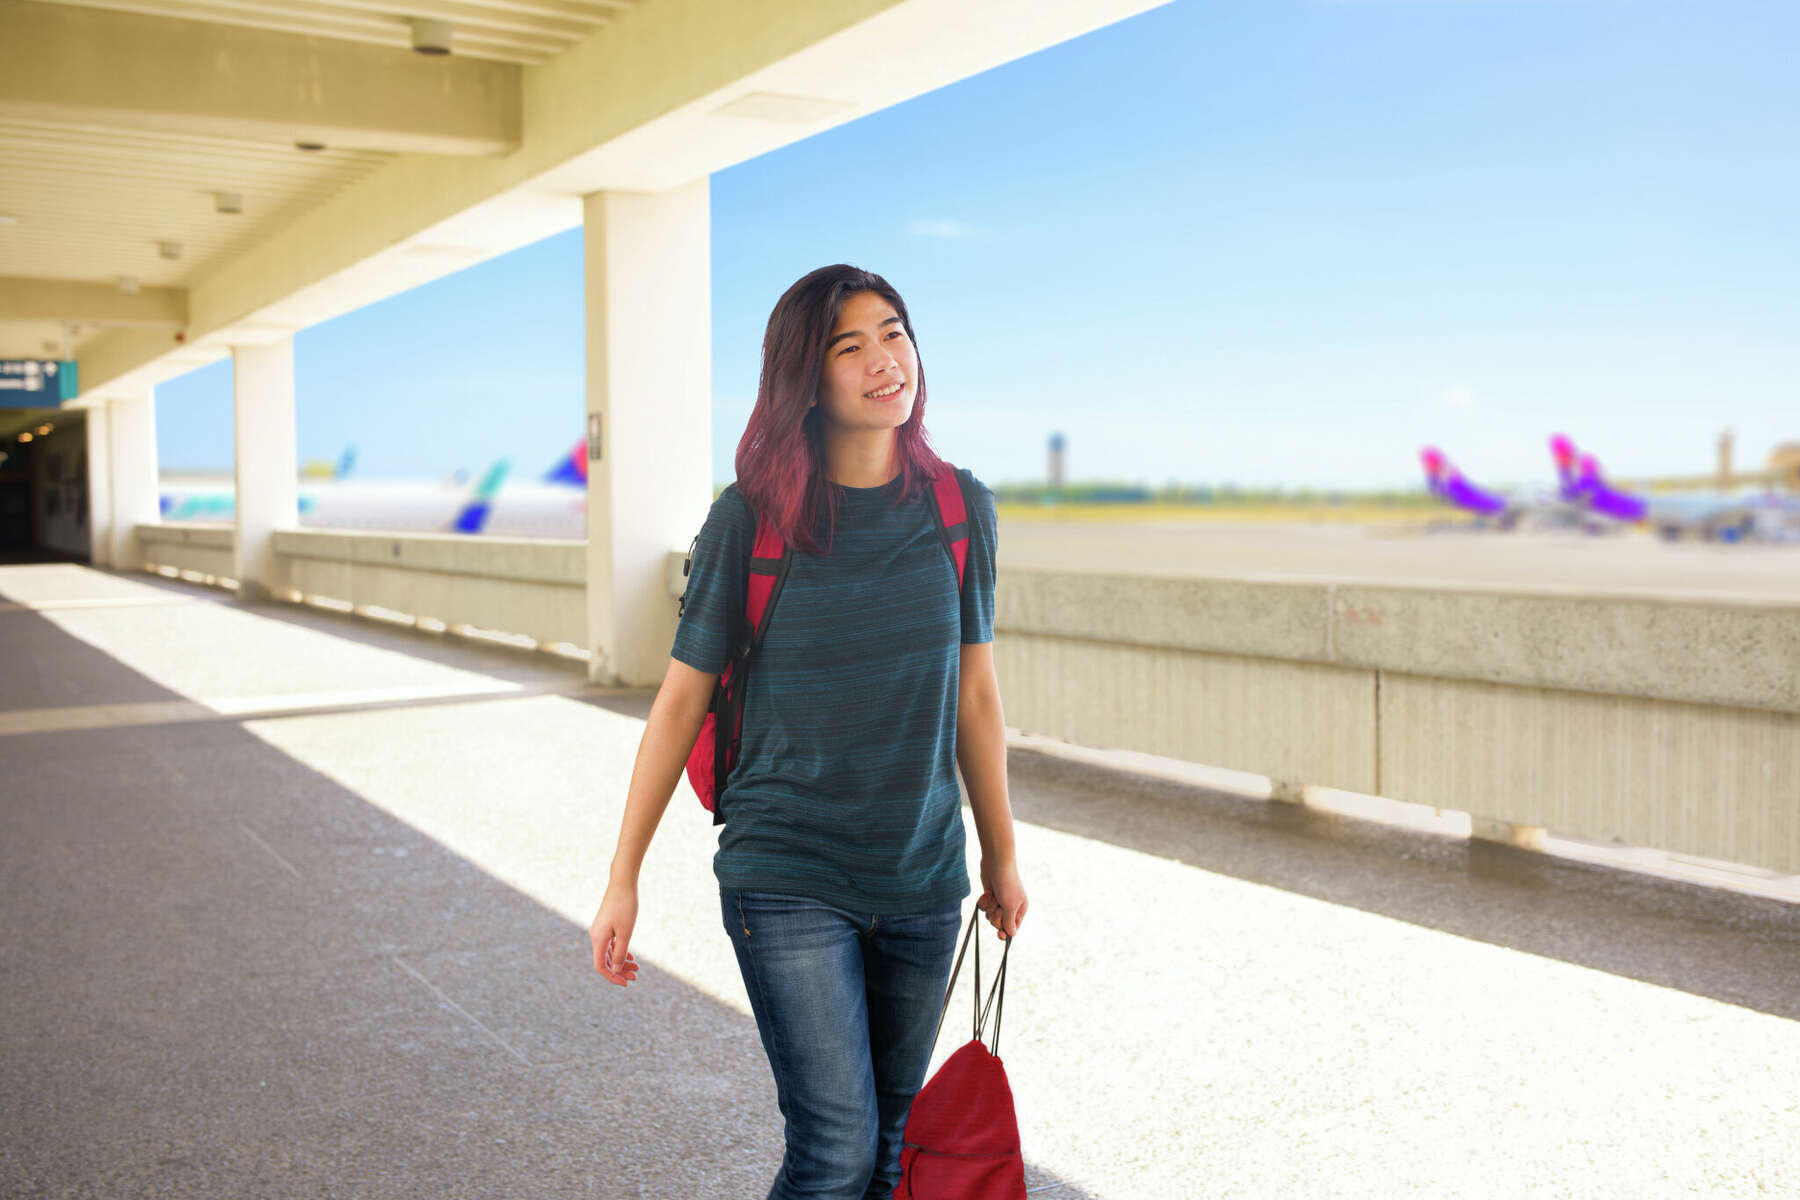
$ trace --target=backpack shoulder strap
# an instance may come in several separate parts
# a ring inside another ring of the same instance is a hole
[[[787,575],[791,562],[791,549],[766,517],[759,516],[749,558],[745,610],[745,650],[750,650],[759,645]]]
[[[960,591],[964,581],[969,535],[966,503],[958,473],[952,464],[945,463],[943,469],[934,477],[930,492],[932,509],[940,537],[954,566]]]
[[[700,533],[696,533],[684,557],[682,568],[683,579],[691,581],[691,568]],[[746,512],[750,512],[748,504],[734,482],[722,489],[721,498],[727,493],[736,495]],[[678,601],[677,616],[685,616],[685,607],[688,600],[688,585],[684,585],[684,590]]]

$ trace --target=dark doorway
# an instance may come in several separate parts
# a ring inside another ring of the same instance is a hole
[[[35,541],[31,481],[31,444],[10,439],[0,450],[0,499],[0,555],[31,549]]]

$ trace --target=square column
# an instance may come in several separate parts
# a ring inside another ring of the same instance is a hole
[[[591,683],[654,687],[666,673],[677,620],[667,569],[671,552],[686,549],[706,517],[712,499],[709,177],[659,193],[599,192],[584,197],[587,343],[588,533],[587,604]]]
[[[106,405],[111,473],[112,529],[111,565],[118,570],[138,570],[143,568],[143,557],[136,533],[137,525],[160,521],[158,448],[156,444],[153,389],[138,394],[112,398]]]
[[[234,571],[241,601],[265,600],[288,589],[289,583],[272,548],[275,531],[298,528],[298,470],[292,336],[266,345],[234,347],[235,521]]]
[[[107,400],[102,399],[85,408],[83,424],[85,428],[90,562],[96,567],[111,567],[114,547],[112,517],[112,476],[110,448],[110,425]]]

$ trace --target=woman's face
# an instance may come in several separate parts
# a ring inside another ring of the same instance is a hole
[[[894,307],[875,292],[860,292],[845,299],[825,350],[820,400],[824,421],[847,430],[895,429],[909,419],[914,401],[918,369],[916,352]]]

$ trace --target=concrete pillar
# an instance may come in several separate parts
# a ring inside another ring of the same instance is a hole
[[[265,600],[289,587],[272,547],[275,531],[298,528],[298,472],[292,337],[265,345],[234,347],[235,487],[236,531],[233,574],[239,583],[239,600]]]
[[[599,192],[584,197],[587,343],[588,533],[587,610],[590,681],[604,685],[654,686],[666,672],[676,624],[675,602],[669,593],[665,565],[669,551],[686,547],[704,520],[712,497],[711,431],[709,178],[658,193]]]
[[[155,432],[153,389],[138,394],[112,398],[107,405],[109,453],[111,464],[112,536],[112,565],[119,570],[140,570],[144,562],[135,527],[160,520],[158,457]]]
[[[84,416],[86,435],[86,457],[90,562],[98,567],[111,567],[114,546],[112,532],[112,474],[109,441],[110,435],[109,402],[103,399],[87,407]]]

